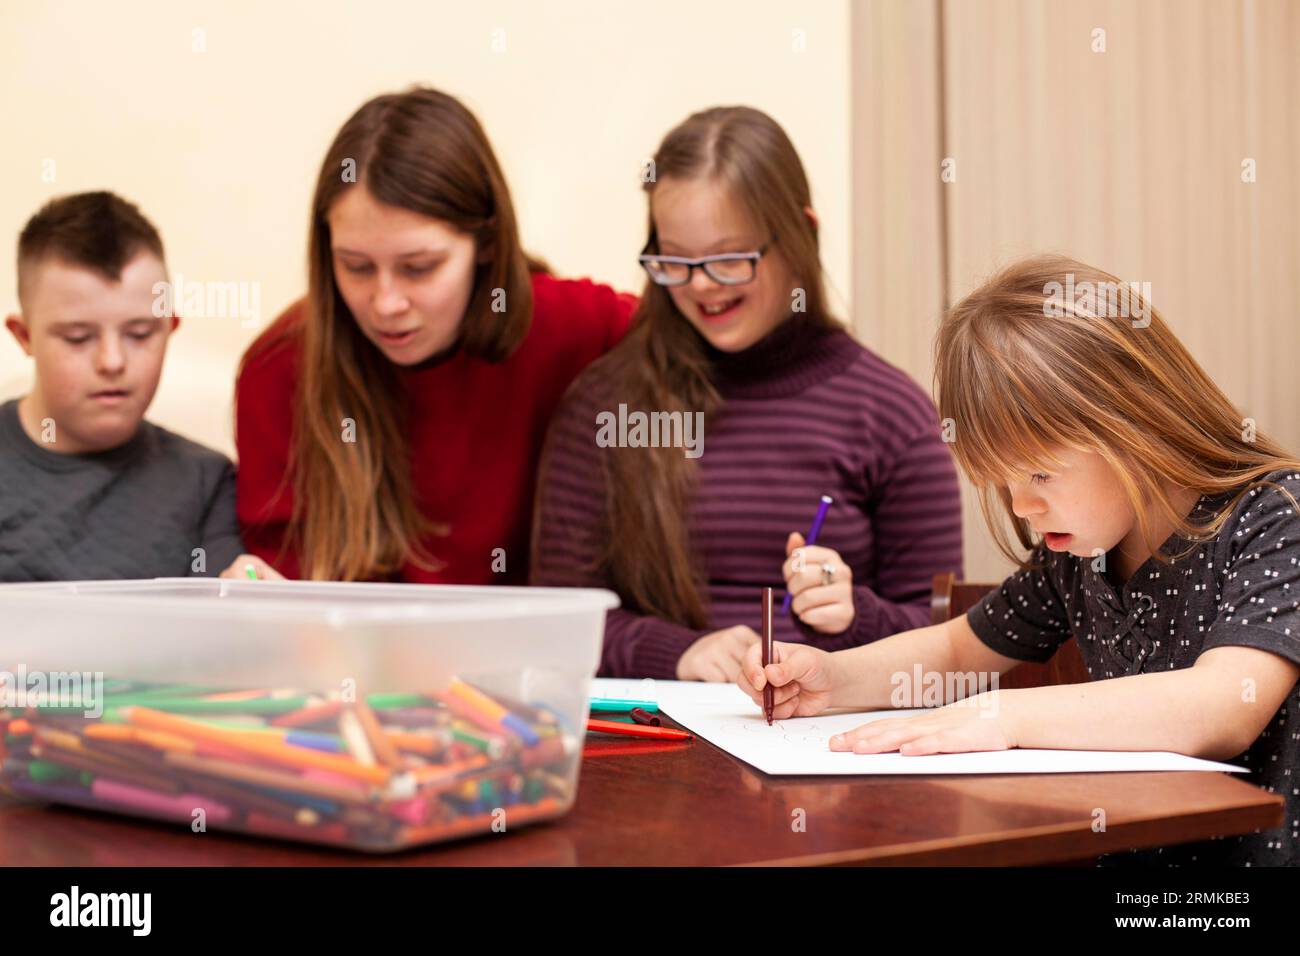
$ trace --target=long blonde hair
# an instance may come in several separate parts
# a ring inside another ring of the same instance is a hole
[[[1258,432],[1207,375],[1136,287],[1102,270],[1063,256],[1038,256],[1010,265],[952,308],[942,322],[935,344],[935,382],[940,418],[950,432],[955,456],[979,493],[982,510],[1000,551],[1023,567],[1025,562],[1008,541],[1004,515],[1024,549],[1036,546],[1028,522],[1012,513],[1007,481],[1055,461],[1054,451],[1069,449],[1098,453],[1112,466],[1136,514],[1142,538],[1155,554],[1163,542],[1152,540],[1152,518],[1158,516],[1192,542],[1217,536],[1240,498],[1272,471],[1300,467],[1300,460],[1262,432]],[[1206,521],[1194,526],[1169,497],[1170,485],[1209,495],[1237,491],[1230,503]]]

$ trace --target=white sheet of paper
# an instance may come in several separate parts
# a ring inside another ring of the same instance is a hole
[[[1003,751],[914,756],[891,753],[862,755],[828,750],[828,737],[876,719],[913,715],[921,711],[901,710],[831,714],[809,718],[778,720],[769,728],[760,709],[734,685],[696,682],[594,679],[590,695],[657,700],[662,711],[699,736],[763,772],[776,775],[974,774],[1111,772],[1120,771],[1220,771],[1245,773],[1241,767],[1167,752],[1131,752],[1017,749]]]
[[[639,680],[635,679],[593,678],[589,695],[593,698],[606,698],[626,700],[657,701],[656,688],[659,683],[689,683],[687,682],[659,682],[649,678]]]

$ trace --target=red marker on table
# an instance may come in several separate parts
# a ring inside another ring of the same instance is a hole
[[[693,739],[693,735],[685,731],[659,726],[650,726],[634,723],[596,719],[589,719],[587,723],[587,730],[592,731],[638,737],[660,739],[686,740]]]

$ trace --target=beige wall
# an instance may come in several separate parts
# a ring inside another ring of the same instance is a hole
[[[930,344],[943,302],[955,302],[999,265],[1030,251],[1058,251],[1094,263],[1128,280],[1149,282],[1155,304],[1190,350],[1258,428],[1300,451],[1300,410],[1295,384],[1300,342],[1300,5],[1289,0],[1072,0],[1066,4],[1028,0],[874,0],[854,5],[854,290],[864,340],[928,385],[931,375]],[[965,531],[968,578],[994,580],[1009,567],[994,551],[967,490]],[[940,181],[942,158],[955,159],[955,182]],[[1242,182],[1242,162],[1254,159],[1257,181]],[[1092,50],[1098,28],[1105,31],[1105,53]]]
[[[1300,147],[1300,4],[1285,0],[1069,0],[838,0],[805,5],[779,0],[666,1],[653,5],[592,0],[478,3],[205,3],[140,0],[122,4],[55,2],[5,6],[0,13],[0,113],[9,136],[0,157],[1,306],[13,308],[12,242],[25,219],[50,195],[110,187],[139,202],[164,233],[173,272],[190,279],[258,282],[264,322],[302,291],[307,202],[319,159],[336,128],[367,96],[421,81],[460,95],[482,118],[512,182],[527,243],[564,274],[588,274],[633,290],[641,284],[633,258],[644,238],[638,168],[667,128],[695,108],[745,102],[770,111],[791,133],[812,178],[833,297],[865,343],[930,387],[930,343],[941,312],[1002,262],[1024,252],[1053,248],[1151,285],[1155,301],[1190,348],[1258,426],[1300,449],[1300,407],[1291,394],[1300,337],[1300,187],[1295,180]],[[191,321],[175,339],[152,419],[228,451],[231,379],[239,354],[257,331],[233,319]],[[967,575],[988,580],[1004,572],[965,489]],[[28,380],[27,362],[13,343],[0,346],[0,396],[21,394]],[[943,157],[956,160],[956,182],[939,180]],[[1245,158],[1256,160],[1257,182],[1240,181]],[[1092,52],[1094,28],[1106,29],[1106,52]],[[48,159],[55,160],[56,182],[41,178]]]
[[[766,110],[785,126],[804,159],[822,217],[824,259],[839,308],[847,311],[851,294],[848,241],[849,147],[847,0],[801,5],[776,0],[662,1],[652,5],[604,0],[540,2],[199,2],[146,0],[112,3],[44,1],[0,6],[0,118],[7,137],[0,159],[0,308],[16,308],[12,262],[15,237],[29,215],[52,195],[110,187],[139,203],[163,233],[174,278],[259,283],[264,322],[299,295],[304,285],[308,202],[321,156],[340,123],[368,97],[421,81],[461,96],[484,122],[512,185],[527,244],[562,274],[590,275],[633,291],[641,286],[635,258],[644,240],[645,203],[639,188],[640,167],[664,132],[694,109],[742,102]],[[151,419],[230,452],[231,385],[239,354],[257,332],[232,318],[190,321],[174,340]],[[7,335],[0,347],[0,398],[24,393],[30,376],[27,359]],[[41,179],[46,159],[55,160],[56,182]]]

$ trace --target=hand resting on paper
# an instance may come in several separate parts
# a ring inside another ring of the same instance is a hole
[[[996,691],[975,695],[917,716],[877,719],[828,739],[829,750],[865,754],[895,752],[910,755],[1006,750],[1018,746],[997,706]],[[776,662],[762,667],[760,646],[750,647],[735,682],[759,707],[763,707],[763,689],[769,683],[773,686],[774,719],[815,716],[833,706],[833,697],[844,690],[844,680],[838,668],[836,655],[805,644],[774,643]]]
[[[833,751],[850,751],[861,754],[883,753],[896,751],[904,755],[925,755],[1014,749],[1016,745],[1004,721],[1000,719],[996,705],[980,704],[978,698],[986,695],[976,695],[919,715],[875,720],[829,739],[829,749]]]
[[[677,662],[677,680],[696,680],[728,683],[736,680],[747,650],[758,647],[760,637],[751,627],[738,625],[704,635],[691,644]]]

